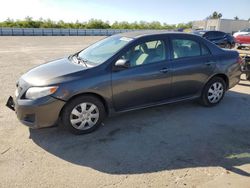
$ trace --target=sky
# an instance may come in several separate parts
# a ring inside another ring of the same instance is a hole
[[[32,17],[34,19],[42,18],[47,19],[49,18],[55,21],[62,20],[66,22],[74,22],[77,20],[81,22],[85,22],[92,18],[99,19],[112,23],[115,21],[126,21],[130,22],[139,21],[159,21],[162,23],[174,24],[181,23],[186,23],[191,21],[204,19],[215,11],[222,13],[224,19],[233,19],[236,15],[241,19],[250,19],[250,0],[240,0],[236,1],[222,0],[164,0],[0,0],[0,21],[4,21],[8,18],[17,19],[23,19],[28,16]]]

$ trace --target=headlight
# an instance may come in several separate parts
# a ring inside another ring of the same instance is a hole
[[[15,93],[15,97],[17,98],[19,94],[18,88],[16,88]]]
[[[55,93],[58,88],[57,86],[54,86],[50,87],[32,87],[28,89],[26,93],[25,98],[30,99],[35,99],[50,95],[54,93]]]

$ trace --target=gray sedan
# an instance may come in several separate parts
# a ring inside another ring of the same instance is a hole
[[[221,49],[212,43],[198,36],[182,33],[154,32],[134,32],[115,35],[104,39],[75,54],[71,55],[67,58],[59,59],[39,66],[29,71],[18,80],[15,97],[10,97],[6,105],[16,111],[18,119],[24,124],[32,128],[50,127],[59,121],[71,131],[76,134],[90,133],[100,126],[105,117],[122,112],[180,101],[198,99],[204,106],[216,106],[222,99],[226,91],[234,86],[239,82],[241,73],[241,59],[236,51]]]

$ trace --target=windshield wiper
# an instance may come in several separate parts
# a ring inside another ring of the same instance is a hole
[[[83,64],[87,67],[88,67],[87,63],[88,61],[87,60],[82,58],[77,54],[74,56],[77,60],[78,65],[79,64]]]

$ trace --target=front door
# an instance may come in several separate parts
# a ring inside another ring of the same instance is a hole
[[[130,61],[130,67],[119,71],[112,71],[112,82],[113,98],[114,106],[117,111],[126,110],[126,109],[140,107],[152,104],[158,102],[166,100],[171,96],[171,81],[172,77],[170,69],[170,64],[168,61],[169,54],[168,52],[168,48],[164,40],[157,39],[155,40],[145,41],[135,45],[130,48],[122,55],[117,59],[125,59]]]

